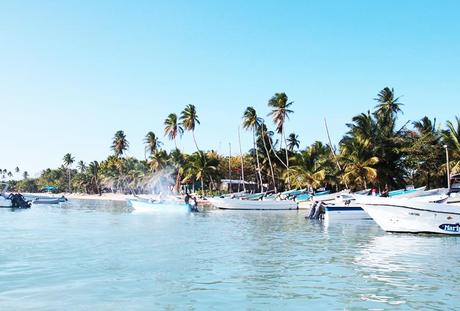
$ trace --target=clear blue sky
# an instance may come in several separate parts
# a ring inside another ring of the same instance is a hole
[[[268,113],[267,101],[274,92],[285,91],[294,103],[295,112],[286,129],[298,133],[303,147],[317,140],[326,140],[322,117],[327,117],[334,143],[339,140],[352,116],[372,108],[375,104],[372,99],[385,86],[393,87],[405,105],[402,120],[416,120],[426,115],[437,118],[441,123],[460,115],[458,93],[460,82],[460,1],[226,1],[40,1],[1,1],[0,6],[0,97],[2,140],[0,167],[12,169],[17,166],[34,174],[47,167],[55,167],[61,164],[63,155],[68,152],[85,161],[104,159],[110,151],[109,147],[115,130],[124,130],[131,145],[129,155],[143,157],[143,136],[151,130],[162,136],[164,118],[171,112],[179,113],[187,103],[196,105],[201,122],[196,132],[199,147],[227,153],[229,141],[233,150],[237,150],[237,131],[244,108],[252,104],[263,117]],[[191,135],[185,134],[179,145],[187,151],[194,151]],[[242,131],[244,151],[251,146],[250,136]],[[172,148],[173,144],[164,139],[166,149]]]

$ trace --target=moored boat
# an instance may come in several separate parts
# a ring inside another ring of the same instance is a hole
[[[454,235],[460,235],[460,207],[451,204],[441,203],[418,202],[412,199],[400,199],[364,196],[355,196],[357,202],[374,220],[383,230],[390,232],[425,233],[436,233]]]
[[[127,199],[127,202],[130,207],[132,207],[135,212],[147,213],[152,212],[161,212],[174,213],[189,212],[192,207],[188,204],[167,204],[160,201],[143,199],[137,198],[132,199]]]
[[[208,198],[209,202],[214,206],[220,209],[237,210],[297,210],[298,206],[295,201],[287,200],[256,200],[258,201],[250,200],[244,200],[224,198]]]

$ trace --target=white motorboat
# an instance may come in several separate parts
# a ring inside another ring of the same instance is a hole
[[[295,201],[287,200],[244,200],[224,198],[208,198],[208,201],[214,206],[220,209],[237,210],[297,210],[298,206]]]
[[[311,200],[315,202],[316,201],[322,202],[335,200],[336,198],[341,196],[345,194],[349,194],[350,192],[351,191],[347,189],[335,193],[318,195],[314,195]]]
[[[31,199],[32,204],[37,205],[55,205],[67,202],[69,200],[63,196],[59,197],[41,196],[29,197],[31,196],[26,196],[27,199]]]
[[[11,199],[8,198],[8,193],[7,195],[8,187],[9,187],[8,183],[0,183],[3,187],[3,188],[0,193],[0,208],[5,208],[12,207],[12,203]]]
[[[190,211],[190,206],[186,204],[166,204],[163,202],[159,201],[136,198],[134,199],[127,199],[128,205],[133,208],[135,212],[149,213],[150,212],[156,212],[181,213]]]
[[[368,220],[372,219],[361,206],[355,200],[355,195],[363,196],[362,194],[370,191],[361,191],[353,194],[344,193],[336,197],[334,201],[326,201],[327,204],[324,209],[325,212],[324,217],[325,221],[329,222],[333,221],[350,220]],[[431,192],[424,191],[425,187],[415,188],[417,189],[406,190],[402,189],[391,192],[392,198],[397,200],[404,199],[409,199],[418,202],[444,202],[449,197],[445,194],[439,193],[435,191],[429,191]]]
[[[0,196],[0,208],[7,208],[12,207],[12,202],[11,200],[6,198],[5,196],[1,195]]]
[[[390,232],[427,233],[436,233],[454,235],[460,235],[460,206],[443,203],[433,203],[421,202],[411,199],[403,199],[387,198],[367,196],[359,196],[355,196],[357,202],[374,220],[383,230]]]

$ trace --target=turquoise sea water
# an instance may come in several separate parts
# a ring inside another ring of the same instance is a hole
[[[173,213],[131,213],[124,203],[74,201],[66,208],[46,206],[12,212],[8,209],[0,209],[0,310],[245,310],[368,309],[407,310],[411,309],[454,310],[460,307],[460,238],[445,236],[386,234],[371,221],[340,223],[325,227],[321,222],[304,220],[304,211],[262,212],[213,210],[199,214]]]

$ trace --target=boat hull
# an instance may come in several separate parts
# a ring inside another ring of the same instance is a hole
[[[439,203],[425,203],[399,199],[398,200],[382,198],[376,198],[373,200],[361,200],[360,203],[363,208],[383,230],[390,232],[423,233],[433,233],[453,235],[460,235],[460,207]]]
[[[135,212],[149,213],[153,212],[178,213],[182,213],[189,212],[190,208],[184,204],[164,204],[158,201],[150,202],[146,200],[138,200],[128,199],[128,205],[132,207]]]
[[[221,198],[209,198],[209,202],[217,208],[221,209],[232,210],[297,210],[298,208],[297,203],[293,201],[282,200],[278,201],[274,200],[265,200],[259,201],[244,200]]]
[[[324,217],[325,221],[329,223],[337,221],[350,220],[368,220],[372,219],[361,206],[355,205],[351,206],[325,206],[325,213]]]
[[[5,208],[12,207],[12,203],[11,200],[4,198],[6,197],[0,196],[0,208]]]

